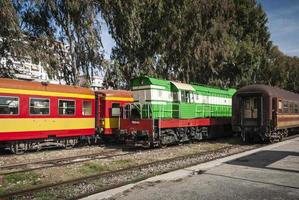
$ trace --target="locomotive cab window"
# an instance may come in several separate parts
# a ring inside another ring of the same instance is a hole
[[[17,97],[2,97],[4,96],[0,97],[0,115],[17,115],[19,112],[19,98]]]
[[[49,99],[39,98],[31,98],[30,101],[30,114],[35,115],[48,115],[50,112],[50,101]]]
[[[177,102],[178,100],[179,102],[179,93],[177,92],[173,92],[172,95],[173,101]]]
[[[190,101],[191,95],[189,91],[182,90],[181,93],[181,101],[186,103],[190,103]]]
[[[119,117],[120,115],[120,104],[118,103],[112,103],[111,114],[112,117]]]
[[[75,101],[73,100],[59,100],[59,115],[74,115],[75,113]]]
[[[82,108],[82,115],[87,116],[93,115],[92,114],[92,102],[90,101],[83,101]]]

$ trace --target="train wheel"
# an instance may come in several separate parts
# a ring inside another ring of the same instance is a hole
[[[248,141],[245,131],[244,133],[242,130],[241,135],[241,140],[243,143],[247,143]]]
[[[76,139],[66,139],[65,142],[65,148],[68,149],[72,149],[78,142],[78,140]]]
[[[10,145],[10,151],[15,154],[19,155],[24,154],[24,153],[26,150],[26,144],[24,143],[20,143],[16,142]]]
[[[273,137],[270,137],[269,140],[270,143],[272,144],[279,141],[279,140]]]

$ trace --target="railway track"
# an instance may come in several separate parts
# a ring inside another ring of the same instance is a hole
[[[32,199],[36,193],[45,193],[52,192],[57,193],[56,199],[77,199],[101,192],[135,182],[157,175],[194,165],[242,152],[268,145],[266,144],[258,144],[256,145],[234,145],[227,147],[221,148],[217,150],[181,156],[164,160],[160,160],[115,170],[80,178],[51,184],[43,185],[30,189],[22,190],[5,194],[0,196],[0,199]],[[284,140],[288,140],[299,136],[297,135],[286,137]],[[81,187],[90,189],[82,189],[83,193],[79,192]],[[67,193],[70,196],[60,196]],[[65,190],[73,192],[60,192]],[[135,153],[137,152],[129,152],[129,154]],[[78,191],[75,195],[73,191]],[[75,190],[76,187],[80,188]]]
[[[95,182],[103,180],[112,180],[112,183],[106,185],[106,186],[83,193],[85,194],[80,194],[72,195],[67,197],[63,197],[63,199],[77,199],[110,189],[114,188],[134,182],[145,179],[152,176],[160,174],[165,173],[185,167],[223,157],[234,154],[234,153],[226,153],[231,150],[237,147],[235,146],[231,146],[212,151],[199,153],[162,160],[152,162],[116,170],[90,176],[62,182],[45,185],[30,189],[26,190],[22,190],[14,192],[0,196],[0,198],[9,199],[32,199],[35,192],[40,192],[57,191],[66,188],[70,188],[75,187],[79,185],[83,185],[92,184],[91,182],[95,181]],[[125,177],[129,174],[131,174],[134,180],[126,180],[122,182],[114,181],[115,177]],[[151,173],[147,174],[143,174],[141,177],[137,173],[141,173],[145,170]],[[189,162],[188,164],[184,164],[184,161],[194,159],[194,162]],[[239,153],[248,149],[243,150],[235,152],[235,153]],[[57,197],[62,198],[59,193]],[[96,183],[93,184],[97,185]]]
[[[0,175],[7,175],[17,173],[22,173],[31,171],[39,169],[42,169],[56,167],[67,165],[84,162],[93,160],[97,160],[110,158],[115,157],[131,154],[137,152],[123,152],[115,154],[117,152],[119,152],[119,150],[110,150],[112,151],[97,153],[87,154],[62,158],[57,158],[55,159],[38,161],[25,163],[16,164],[3,166],[0,167]]]
[[[45,169],[50,168],[64,166],[74,164],[81,163],[94,160],[98,160],[105,159],[122,156],[134,154],[141,151],[143,152],[160,150],[158,149],[144,149],[142,150],[129,148],[128,151],[123,151],[120,153],[116,153],[120,151],[118,150],[113,150],[105,152],[86,154],[75,156],[45,160],[31,162],[14,164],[2,166],[0,166],[0,176],[9,175],[19,173],[23,173],[41,169]],[[177,146],[169,146],[168,149],[177,148]],[[216,141],[211,141],[214,142],[218,142]]]

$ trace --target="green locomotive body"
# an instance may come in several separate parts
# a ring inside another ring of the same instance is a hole
[[[134,99],[134,104],[128,104],[124,109],[124,114],[120,124],[120,132],[127,140],[131,140],[135,143],[139,142],[154,145],[178,143],[195,139],[200,140],[206,138],[210,138],[215,136],[215,127],[220,127],[229,126],[232,113],[232,97],[236,90],[234,89],[222,89],[209,86],[182,83],[173,81],[162,80],[145,76],[133,79],[131,82],[131,87]]]
[[[232,97],[236,90],[234,89],[222,89],[208,86],[188,84],[171,81],[163,80],[147,77],[142,77],[133,79],[131,85],[135,102],[142,104],[142,114],[143,118],[176,118],[185,119],[200,118],[223,117],[231,117],[232,111]],[[151,106],[143,106],[149,104]]]

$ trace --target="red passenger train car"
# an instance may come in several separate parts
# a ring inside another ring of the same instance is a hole
[[[95,94],[89,89],[70,86],[64,86],[51,84],[31,82],[7,79],[0,79],[0,145],[7,147],[14,153],[20,153],[29,149],[38,149],[47,143],[53,143],[68,147],[74,146],[78,142],[77,136],[90,136],[95,134]]]
[[[118,119],[121,107],[125,103],[133,101],[130,92],[120,91],[106,90],[95,92],[89,89],[72,86],[59,85],[35,82],[31,82],[8,79],[0,79],[0,147],[9,149],[14,153],[22,153],[27,150],[34,149],[40,149],[44,147],[55,146],[61,146],[66,148],[70,148],[77,144],[80,138],[86,138],[91,139],[106,135],[112,135],[118,127]]]
[[[131,91],[119,90],[101,90],[96,92],[97,97],[99,100],[99,109],[98,107],[99,115],[99,125],[100,129],[99,132],[101,132],[102,137],[107,138],[116,139],[117,135],[114,133],[118,133],[119,126],[121,114],[121,110],[122,108],[125,104],[133,102],[133,95]]]

